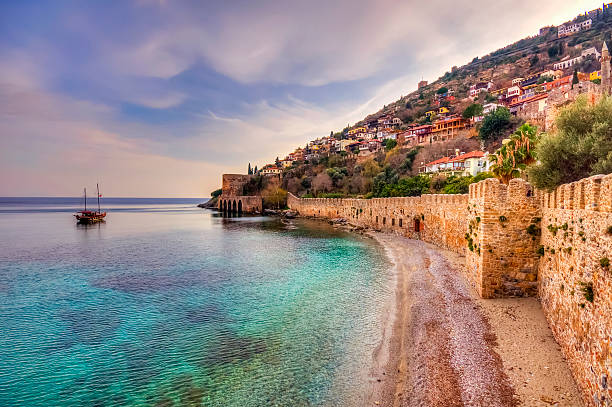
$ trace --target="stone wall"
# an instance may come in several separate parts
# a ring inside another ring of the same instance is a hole
[[[463,254],[466,247],[464,235],[467,227],[467,195],[426,195],[417,197],[358,199],[297,198],[289,193],[287,205],[304,216],[327,218],[345,218],[352,224],[381,231],[388,232],[423,240],[454,251]]]
[[[562,186],[550,194],[536,191],[525,181],[516,178],[507,186],[492,178],[471,185],[468,195],[428,195],[412,198],[346,199],[301,199],[289,194],[288,206],[305,216],[328,218],[345,218],[352,224],[420,239],[466,255],[466,277],[483,298],[539,295],[545,315],[581,389],[587,406],[612,406],[612,264],[612,175],[596,176]]]
[[[554,191],[543,195],[541,249],[539,294],[544,311],[556,339],[569,362],[575,378],[585,397],[588,406],[612,406],[612,266],[605,266],[605,259],[612,259],[612,231],[607,230],[612,226],[612,175],[592,177],[561,186]]]
[[[243,188],[246,183],[250,180],[251,176],[242,174],[222,174],[222,194],[229,196],[243,196]]]
[[[485,298],[516,296],[534,296],[537,291],[537,275],[539,235],[537,231],[540,226],[540,207],[538,195],[529,184],[521,179],[512,179],[507,187],[496,179],[488,179],[478,183],[470,185],[467,229],[466,236],[468,248],[466,260],[466,272],[481,296]]]
[[[222,194],[219,198],[219,205],[218,209],[223,212],[236,214],[243,213],[262,213],[263,207],[263,201],[261,196],[240,196],[226,195]]]

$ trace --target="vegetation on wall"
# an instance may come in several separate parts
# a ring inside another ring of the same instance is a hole
[[[529,168],[528,173],[531,181],[536,187],[551,190],[562,184],[573,182],[592,175],[612,173],[612,98],[606,96],[594,104],[590,103],[584,95],[561,111],[556,120],[556,128],[549,134],[544,135],[536,148],[538,163]]]
[[[537,127],[525,123],[519,129],[514,132],[508,140],[505,140],[501,148],[496,151],[490,158],[493,164],[490,169],[494,176],[498,178],[502,183],[508,184],[511,179],[519,177],[524,172],[528,165],[533,164],[536,160],[535,147],[538,141]]]

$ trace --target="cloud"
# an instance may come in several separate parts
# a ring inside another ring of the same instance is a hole
[[[186,2],[141,0],[109,6],[86,3],[52,7],[53,19],[41,21],[43,13],[9,14],[22,5],[2,6],[4,35],[0,36],[0,172],[0,195],[75,195],[82,185],[102,180],[107,195],[197,196],[216,188],[222,172],[242,172],[248,162],[261,165],[289,152],[299,145],[355,122],[414,89],[421,76],[431,81],[449,69],[535,32],[543,25],[561,23],[577,13],[600,5],[596,2],[581,2],[579,11],[574,0],[539,2],[536,7],[528,0],[473,1],[353,0],[324,1]]]

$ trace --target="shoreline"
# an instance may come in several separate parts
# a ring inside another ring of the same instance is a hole
[[[472,405],[503,406],[549,406],[578,407],[583,405],[575,382],[545,319],[538,300],[534,298],[516,298],[483,300],[468,286],[462,273],[461,256],[421,241],[379,232],[369,231],[363,234],[376,240],[388,257],[393,277],[393,296],[390,300],[380,344],[373,354],[366,405],[399,407],[426,406],[442,407]]]

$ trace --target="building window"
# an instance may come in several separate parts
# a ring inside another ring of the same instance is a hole
[[[401,229],[402,226],[402,222],[403,224],[401,217],[399,220],[399,226]]]
[[[386,223],[386,217],[383,217],[383,222],[382,222],[384,226]]]

